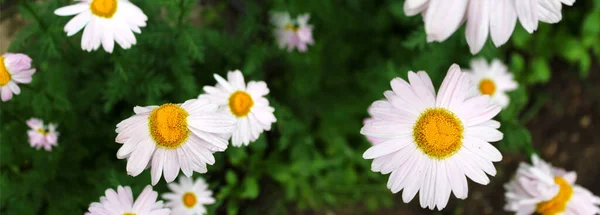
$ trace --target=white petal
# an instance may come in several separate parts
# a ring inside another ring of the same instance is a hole
[[[450,196],[451,190],[451,186],[449,180],[451,180],[447,174],[446,162],[440,161],[442,162],[437,162],[437,169],[436,186],[436,190],[435,199],[438,210],[441,210],[445,208],[448,202]]]
[[[232,71],[228,72],[228,80],[232,87],[239,90],[246,90],[246,88],[244,78],[240,70],[234,70],[236,71]]]
[[[163,166],[164,172],[164,177],[167,183],[169,183],[173,181],[177,177],[180,168],[178,160],[178,155],[176,151],[177,150],[166,150],[166,155],[164,167]]]
[[[64,31],[67,32],[67,36],[71,36],[75,34],[81,30],[81,29],[87,25],[90,20],[92,15],[91,13],[86,11],[86,12],[81,13],[76,16],[69,21],[64,27]]]
[[[189,116],[187,119],[188,125],[196,129],[206,132],[224,134],[233,132],[235,128],[235,124],[237,120],[233,117],[229,115],[218,113],[213,113],[211,114],[206,114]]]
[[[454,33],[462,23],[467,7],[468,0],[429,0],[429,5],[424,19],[425,21],[425,28],[427,35],[427,41],[437,41],[439,42],[444,41]]]
[[[517,13],[516,15],[514,0],[492,0],[491,3],[493,9],[490,12],[490,31],[493,43],[498,47],[504,44],[508,41],[514,30],[516,24],[517,18]]]
[[[89,4],[85,3],[80,3],[63,7],[62,7],[54,11],[55,14],[61,16],[69,16],[81,13],[81,12],[85,11],[90,8]]]
[[[223,78],[217,74],[213,74],[214,78],[215,78],[219,85],[229,92],[234,92],[236,89],[228,82]]]
[[[439,93],[438,93],[436,101],[436,107],[442,107],[454,112],[462,107],[459,106],[462,105],[467,93],[469,85],[469,78],[467,73],[461,72],[460,66],[453,64],[450,68],[440,87]]]
[[[537,1],[539,0],[517,0],[515,6],[516,10],[519,20],[521,24],[529,33],[533,33],[537,29],[538,25],[537,8],[538,4]]]
[[[186,177],[180,177],[183,178],[191,177],[193,171],[191,167],[192,166],[191,162],[191,158],[189,154],[181,147],[177,149],[176,148],[180,166],[182,171]]]
[[[466,136],[471,136],[483,140],[490,142],[495,142],[501,140],[503,137],[503,133],[494,128],[480,125],[481,126],[475,126],[466,128],[465,133]]]
[[[404,4],[404,11],[407,16],[413,16],[423,11],[427,8],[428,2],[430,0],[406,0]]]
[[[471,53],[474,54],[478,53],[482,48],[487,40],[489,29],[490,16],[491,4],[492,1],[499,1],[497,0],[470,0],[469,3],[467,14],[466,38],[467,42],[469,45]]]
[[[103,31],[103,35],[101,39],[104,50],[109,53],[112,53],[114,48],[114,42],[113,29],[111,28],[104,28]]]
[[[411,71],[408,74],[409,82],[410,80],[410,85],[412,89],[418,98],[422,101],[426,108],[427,107],[431,107],[435,106],[435,92],[428,88],[431,83],[426,83],[426,81],[431,81],[429,80],[423,80],[420,76],[415,73]]]
[[[457,159],[455,160],[459,162],[459,164],[458,164],[467,177],[468,177],[475,182],[483,185],[487,185],[490,181],[486,174],[474,164],[465,159],[460,156],[456,156]]]
[[[158,148],[153,156],[151,170],[151,181],[152,185],[156,185],[160,179],[162,175],[163,169],[163,167],[166,161],[166,150],[164,149],[159,149]]]
[[[135,176],[139,175],[146,167],[150,160],[155,149],[155,145],[153,141],[148,140],[138,144],[142,144],[134,150],[128,160],[126,168],[128,175]]]
[[[453,158],[446,159],[445,163],[447,166],[447,172],[448,178],[452,191],[457,198],[462,199],[466,199],[468,194],[468,186],[466,178],[460,167],[458,166],[459,164],[454,161],[456,160],[453,156]]]
[[[485,158],[490,161],[497,162],[502,160],[502,154],[493,146],[487,142],[478,138],[470,137],[471,136],[466,136],[463,141],[463,146],[465,147],[475,154],[479,155]]]
[[[407,139],[392,139],[379,143],[371,147],[363,154],[363,158],[366,159],[371,159],[379,157],[395,152],[412,143],[411,141],[407,141]]]
[[[376,119],[372,122],[366,125],[361,129],[360,133],[367,136],[381,138],[401,138],[412,135],[413,124],[406,124]]]

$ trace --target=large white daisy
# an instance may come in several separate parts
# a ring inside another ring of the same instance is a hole
[[[105,192],[105,196],[100,197],[100,202],[95,202],[90,205],[87,212],[84,214],[89,215],[167,215],[171,214],[171,210],[162,206],[164,206],[162,201],[157,201],[158,193],[152,190],[152,187],[148,185],[145,188],[135,201],[134,201],[131,188],[128,186],[123,187],[118,185],[117,191],[108,188]]]
[[[75,34],[85,27],[81,42],[82,49],[88,51],[97,50],[101,44],[106,52],[112,53],[115,41],[124,49],[128,49],[137,43],[135,36],[133,32],[140,34],[141,28],[146,26],[147,17],[142,10],[127,0],[82,0],[79,3],[57,9],[54,13],[60,16],[68,16],[77,15],[65,25],[64,30],[67,34],[67,36],[71,36]]]
[[[480,94],[489,95],[491,98],[493,103],[497,104],[504,108],[508,106],[509,102],[509,98],[507,92],[517,89],[518,85],[513,78],[513,74],[509,72],[506,66],[502,62],[495,58],[489,66],[485,59],[480,58],[472,61],[470,70],[464,70],[471,74],[472,83],[476,86],[472,88],[475,94]]]
[[[160,106],[134,107],[135,115],[119,123],[116,129],[117,135],[116,142],[124,145],[116,152],[119,159],[128,159],[126,168],[129,175],[138,176],[149,164],[151,168],[151,179],[153,186],[159,181],[163,173],[166,181],[171,182],[177,177],[180,169],[188,178],[195,171],[201,173],[207,172],[206,164],[215,164],[214,152],[223,151],[227,148],[227,141],[223,136],[232,132],[235,127],[235,119],[229,115],[217,112],[218,106],[210,103],[207,99],[202,98],[189,100],[182,104],[164,104]]]
[[[257,140],[263,131],[270,131],[272,123],[277,122],[274,113],[274,108],[269,105],[269,101],[264,97],[270,92],[265,82],[261,81],[249,81],[247,85],[241,72],[237,70],[228,73],[228,81],[216,74],[214,76],[218,83],[215,87],[209,86],[204,87],[205,94],[200,95],[200,98],[205,97],[209,98],[211,102],[220,106],[221,111],[237,118],[236,128],[231,138],[233,146],[247,145],[251,142]]]
[[[205,214],[207,211],[204,205],[214,204],[215,200],[212,196],[212,191],[208,190],[208,185],[202,178],[198,178],[194,181],[191,177],[180,177],[179,183],[172,182],[168,184],[168,186],[172,192],[163,194],[162,197],[167,201],[165,205],[173,210],[173,214],[182,215],[198,215]]]
[[[532,157],[533,166],[526,163],[521,163],[513,179],[505,185],[506,191],[505,197],[507,202],[504,209],[522,215],[534,214],[549,215],[589,215],[600,214],[600,197],[594,195],[586,189],[575,184],[577,174],[574,172],[568,172],[563,169],[556,168],[545,162],[534,154]]]
[[[386,99],[374,102],[369,110],[374,120],[363,127],[360,132],[368,137],[378,138],[382,140],[368,149],[362,156],[366,159],[374,159],[371,170],[385,174],[391,173],[387,186],[394,194],[403,189],[402,200],[407,204],[419,192],[419,200],[422,207],[443,209],[447,205],[451,190],[457,198],[467,198],[468,188],[466,177],[480,184],[489,184],[489,179],[485,174],[496,175],[496,170],[492,163],[502,160],[502,154],[488,142],[500,141],[504,135],[498,130],[500,123],[491,119],[502,109],[498,106],[490,103],[490,97],[486,95],[468,97],[468,91],[471,86],[468,73],[461,72],[460,67],[452,64],[443,82],[437,95],[430,79],[425,72],[408,72],[409,83],[397,77],[391,81],[392,90],[384,93]]]
[[[476,54],[481,50],[490,34],[494,45],[498,47],[506,43],[512,34],[518,18],[522,26],[530,33],[536,30],[538,26],[538,21],[550,23],[556,23],[562,19],[561,10],[563,4],[572,5],[576,0],[406,0],[404,6],[405,13],[409,16],[417,15],[422,12],[426,30],[428,42],[436,41],[440,42],[444,41],[449,37],[466,21],[466,39],[470,47],[471,53]]]

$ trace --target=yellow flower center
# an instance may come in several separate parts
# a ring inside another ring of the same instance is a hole
[[[90,3],[90,8],[93,14],[97,16],[107,18],[111,18],[115,14],[117,10],[118,0],[93,0],[91,4]]]
[[[8,71],[5,65],[4,61],[4,57],[2,56],[0,56],[0,86],[3,86],[7,84],[11,79],[11,75]]]
[[[248,115],[254,103],[251,96],[247,93],[243,91],[236,91],[230,96],[229,101],[229,106],[231,111],[235,116],[240,117],[244,117]]]
[[[481,93],[481,94],[490,95],[490,96],[494,94],[496,90],[496,86],[494,82],[490,79],[483,79],[479,84],[479,89]]]
[[[194,207],[197,202],[197,200],[195,194],[190,192],[186,192],[183,196],[182,201],[183,199],[183,203],[186,207],[190,208]]]
[[[149,117],[149,123],[150,133],[156,144],[160,147],[164,147],[168,149],[175,149],[177,148],[186,141],[190,134],[187,123],[188,112],[177,104],[169,104],[169,103],[160,106],[152,111]]]
[[[284,26],[284,29],[289,30],[295,32],[298,30],[298,27],[291,24],[288,24]]]
[[[421,113],[413,129],[413,137],[419,149],[430,157],[437,159],[444,159],[449,157],[456,153],[462,146],[463,132],[464,131],[462,122],[451,112],[443,108],[430,108]]]
[[[41,128],[39,128],[38,127],[37,132],[43,135],[46,135],[48,133],[45,129]]]
[[[131,213],[128,212],[123,214],[121,215],[137,215],[135,213]]]
[[[566,180],[560,177],[555,177],[554,180],[557,185],[559,185],[559,191],[557,195],[550,200],[537,204],[536,209],[537,212],[542,215],[554,215],[562,212],[566,210],[567,203],[570,199],[573,193],[573,189]]]

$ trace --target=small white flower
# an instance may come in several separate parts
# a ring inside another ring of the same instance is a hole
[[[31,128],[27,132],[29,139],[30,146],[39,149],[43,147],[46,151],[51,151],[52,146],[57,146],[59,133],[56,130],[57,125],[52,123],[45,127],[42,120],[35,118],[30,118],[26,123]]]
[[[439,211],[446,206],[452,191],[457,198],[466,199],[468,191],[467,177],[479,184],[489,184],[489,179],[485,174],[496,175],[496,170],[492,162],[499,162],[502,158],[501,153],[488,142],[500,141],[504,135],[498,130],[500,123],[491,119],[502,109],[498,106],[490,103],[490,97],[486,95],[468,97],[468,91],[471,86],[469,74],[464,72],[456,65],[452,65],[442,83],[437,96],[431,80],[425,72],[408,72],[409,83],[397,77],[391,81],[392,90],[384,93],[386,99],[374,102],[368,111],[374,119],[361,129],[361,134],[381,140],[366,151],[362,157],[366,159],[373,159],[372,170],[384,174],[391,173],[387,186],[394,194],[403,189],[402,198],[405,203],[410,202],[419,191],[419,205],[433,209],[437,207]]]
[[[466,21],[466,40],[469,45],[471,53],[475,54],[479,52],[485,44],[489,33],[496,48],[507,42],[513,32],[518,18],[522,26],[530,33],[536,30],[538,26],[538,21],[550,23],[556,23],[562,19],[561,12],[562,3],[569,5],[573,4],[576,0],[405,0],[404,9],[406,15],[411,16],[419,14],[423,14],[428,42],[436,41],[440,42],[444,41],[448,38]]]
[[[287,48],[288,51],[292,51],[296,49],[300,52],[307,52],[308,46],[314,44],[314,41],[312,35],[313,26],[308,24],[310,18],[310,14],[304,14],[299,16],[294,20],[290,18],[290,14],[286,12],[276,12],[271,15],[271,23],[276,27],[274,31],[278,44],[281,49]]]
[[[208,189],[208,185],[203,179],[199,178],[194,181],[192,178],[186,177],[180,177],[179,183],[172,182],[168,184],[168,186],[172,192],[170,193],[166,193],[162,195],[163,199],[166,199],[166,206],[172,209],[173,214],[182,215],[198,215],[205,214],[207,211],[204,205],[209,205],[215,203],[215,199],[212,196],[213,192]]]
[[[172,212],[167,208],[163,208],[163,201],[157,201],[158,193],[152,190],[152,186],[146,186],[135,202],[134,201],[131,189],[129,186],[121,187],[123,186],[118,186],[117,191],[108,188],[105,192],[105,196],[100,197],[100,202],[95,202],[90,205],[87,212],[84,214],[89,215],[168,215]]]
[[[480,59],[476,59],[471,62],[471,69],[464,71],[471,73],[472,82],[475,86],[473,90],[475,94],[489,95],[491,98],[493,103],[497,104],[504,108],[508,106],[509,102],[509,98],[507,92],[517,89],[518,85],[513,78],[513,74],[509,72],[506,66],[500,61],[495,58],[489,66],[485,59],[481,58]]]
[[[134,107],[135,115],[119,123],[116,129],[117,135],[116,142],[124,145],[117,151],[117,159],[127,159],[127,174],[136,176],[149,166],[151,166],[151,179],[153,186],[159,181],[163,173],[166,181],[171,183],[178,175],[180,169],[188,178],[195,171],[201,173],[207,173],[207,164],[215,164],[214,152],[223,151],[227,148],[227,140],[223,136],[231,133],[235,127],[235,119],[227,114],[217,113],[218,105],[208,103],[208,99],[191,99],[181,104],[164,104],[160,106]]]
[[[247,145],[251,142],[257,140],[263,131],[270,131],[272,123],[277,122],[274,113],[274,108],[269,105],[269,101],[264,97],[270,92],[265,82],[261,81],[249,81],[247,85],[241,72],[238,70],[232,72],[228,72],[228,81],[216,74],[214,76],[218,83],[215,87],[209,86],[204,87],[205,94],[200,95],[200,98],[205,97],[209,98],[211,102],[220,106],[221,111],[237,118],[236,128],[232,135],[232,145],[235,146]]]
[[[127,0],[83,0],[79,3],[61,8],[55,10],[55,14],[61,16],[68,16],[77,15],[65,25],[64,30],[67,34],[67,36],[71,36],[75,34],[85,27],[81,42],[82,49],[88,51],[97,50],[102,45],[105,51],[111,53],[113,52],[114,42],[116,42],[124,49],[128,49],[137,43],[134,33],[141,33],[140,27],[146,27],[147,17],[142,10]]]
[[[513,179],[505,185],[506,192],[505,196],[507,202],[505,206],[505,210],[522,215],[534,214],[535,213],[543,215],[594,215],[600,213],[600,198],[594,195],[586,189],[575,184],[575,181],[577,176],[575,172],[567,172],[563,169],[556,168],[545,162],[535,155],[532,155],[532,165],[525,163],[520,164]]]

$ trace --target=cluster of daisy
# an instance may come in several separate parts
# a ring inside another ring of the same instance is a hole
[[[490,143],[502,140],[504,134],[499,131],[500,123],[492,119],[510,103],[506,93],[518,87],[507,67],[497,59],[488,64],[483,58],[471,62],[471,69],[463,71],[457,64],[452,65],[437,92],[427,73],[422,71],[408,73],[408,81],[396,77],[390,83],[392,90],[384,92],[385,99],[374,102],[368,109],[371,118],[365,120],[361,131],[373,145],[362,155],[366,159],[373,159],[372,170],[384,174],[390,174],[387,186],[394,194],[403,190],[402,198],[407,204],[419,193],[420,206],[440,210],[447,206],[451,193],[460,200],[468,197],[468,179],[480,184],[488,184],[496,172],[493,162],[502,161],[502,154]],[[116,125],[116,142],[122,145],[116,153],[117,159],[127,159],[126,172],[134,178],[150,167],[151,184],[156,185],[163,176],[172,192],[161,195],[165,202],[158,200],[158,194],[148,184],[135,201],[130,186],[107,189],[101,200],[90,205],[86,214],[94,215],[107,214],[127,215],[160,214],[202,214],[207,212],[204,206],[215,202],[207,183],[201,178],[192,179],[193,172],[204,173],[216,162],[213,153],[226,151],[229,141],[236,147],[246,146],[255,141],[277,121],[273,110],[265,96],[269,94],[269,89],[264,81],[245,81],[240,70],[228,72],[226,79],[215,73],[216,85],[203,87],[205,93],[179,104],[168,103],[157,106],[137,106],[133,108],[135,114]],[[518,20],[530,34],[536,30],[539,22],[555,23],[561,20],[562,4],[572,5],[575,0],[406,0],[403,8],[408,16],[423,14],[428,41],[444,41],[467,21],[466,38],[472,53],[480,52],[490,33],[494,45],[500,46],[508,41]],[[507,210],[523,214],[599,214],[600,199],[585,189],[574,184],[576,174],[555,168],[533,156],[533,165],[521,164],[514,179],[506,185]],[[75,16],[63,28],[69,37],[82,30],[81,49],[88,51],[97,50],[101,45],[106,52],[113,53],[115,42],[127,50],[137,43],[135,33],[140,34],[148,18],[141,9],[126,0],[83,0],[78,3],[57,9],[54,14],[61,16]],[[274,34],[280,48],[289,51],[305,52],[314,42],[308,13],[292,19],[289,13],[278,12],[271,15],[271,22],[275,27]],[[7,53],[0,57],[0,91],[3,102],[21,93],[18,84],[30,83],[35,72],[27,55]],[[45,125],[41,119],[33,118],[27,121],[29,141],[32,147],[49,151],[57,144],[59,135],[54,124]],[[178,183],[173,181],[179,176],[180,169],[183,174]]]
[[[207,184],[201,179],[197,179],[194,183],[191,178],[194,172],[207,173],[207,166],[216,163],[213,153],[225,151],[230,139],[234,147],[246,146],[250,143],[257,140],[262,133],[271,129],[271,124],[275,122],[274,109],[265,97],[270,92],[264,81],[250,81],[246,83],[240,70],[228,72],[227,79],[215,74],[216,86],[204,86],[205,94],[201,94],[195,99],[191,99],[181,104],[175,104],[169,103],[158,106],[138,106],[133,109],[135,114],[116,125],[116,142],[122,144],[117,153],[117,159],[127,159],[126,171],[129,175],[136,176],[143,172],[146,168],[150,168],[152,185],[156,185],[163,175],[169,187],[174,193],[166,194],[162,197],[170,201],[165,205],[172,209],[174,214],[201,214],[206,211],[203,205],[210,204],[215,201],[212,197]],[[179,174],[180,170],[185,176],[180,177],[180,184],[172,183]],[[102,204],[102,198],[100,203],[105,208],[111,208],[115,206]],[[128,204],[127,211],[135,210]]]
[[[552,23],[558,23],[562,18],[562,4],[571,6],[576,0],[406,0],[404,4],[404,11],[406,15],[411,16],[422,14],[425,26],[425,31],[429,42],[435,41],[442,42],[448,38],[461,26],[463,22],[466,22],[466,30],[465,35],[472,54],[478,53],[484,45],[489,35],[490,35],[495,46],[498,47],[506,43],[512,34],[516,25],[517,18],[527,32],[532,33],[537,30],[539,22]]]
[[[212,196],[212,191],[208,190],[208,186],[203,179],[199,178],[194,181],[192,178],[184,177],[180,177],[179,183],[169,183],[168,186],[172,192],[163,194],[162,198],[166,200],[166,203],[158,199],[158,193],[152,190],[152,186],[147,185],[134,202],[132,190],[129,186],[118,186],[117,190],[111,189],[107,189],[104,196],[100,197],[100,201],[91,203],[85,215],[167,215],[171,214],[184,215],[198,215],[207,213],[205,206],[214,203],[215,199]]]

